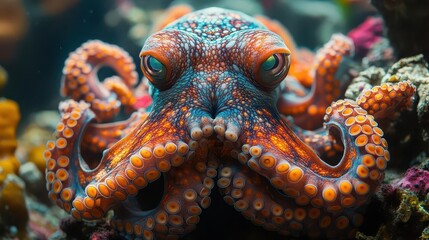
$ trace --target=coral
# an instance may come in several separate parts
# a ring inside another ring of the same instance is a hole
[[[83,221],[76,221],[73,217],[69,217],[62,220],[60,226],[61,230],[65,233],[68,238],[80,239],[103,240],[113,239],[118,238],[118,236],[114,229],[110,227],[110,225],[106,223],[98,224],[82,222]]]
[[[390,45],[389,41],[385,38],[383,38],[378,42],[374,43],[370,48],[368,53],[362,60],[362,65],[364,68],[375,67],[380,67],[386,70],[394,64],[397,60],[397,59],[394,54],[394,51]]]
[[[43,159],[43,154],[46,148],[45,145],[39,145],[41,146],[36,146],[29,149],[28,155],[27,157],[27,161],[30,162],[34,163],[37,168],[40,172],[40,173],[44,173],[44,171],[46,167],[46,163],[44,157]]]
[[[19,178],[13,174],[8,174],[6,178],[2,183],[0,187],[0,224],[5,232],[2,236],[14,236],[14,235],[20,239],[27,239],[27,232],[26,228],[27,224],[29,218],[25,200],[24,192],[25,186]]]
[[[373,45],[382,39],[383,33],[383,23],[381,18],[373,17],[368,17],[363,23],[348,33],[348,37],[352,39],[355,47],[355,51],[356,57],[361,58],[367,55],[368,52]]]
[[[24,181],[26,185],[26,189],[27,193],[33,194],[33,195],[38,197],[41,200],[45,200],[45,202],[48,202],[46,198],[46,195],[41,195],[40,192],[42,192],[44,187],[44,180],[45,180],[43,172],[40,172],[40,171],[33,162],[26,162],[21,165],[21,166],[19,170],[19,177]],[[43,156],[42,152],[40,154]]]
[[[16,176],[18,174],[20,166],[20,162],[15,156],[15,151],[17,146],[16,131],[18,123],[20,119],[20,113],[17,103],[11,100],[0,99],[0,217],[0,225],[7,229],[1,229],[6,233],[0,234],[3,236],[16,236],[22,239],[27,239],[27,233],[26,229],[28,218],[28,212],[26,206],[24,193],[25,187],[21,179]]]
[[[378,218],[368,222],[364,228],[370,225],[371,229],[375,226],[379,226],[375,234],[365,234],[361,232],[356,235],[356,239],[417,239],[420,237],[424,237],[426,229],[429,223],[429,207],[427,203],[429,199],[420,197],[411,190],[393,185],[388,186],[383,186],[384,189],[390,189],[387,191],[380,191],[369,207],[372,211],[372,216],[378,216]]]
[[[399,187],[409,189],[419,196],[423,196],[429,193],[429,171],[428,171],[414,167],[408,169],[403,178],[398,183]]]
[[[19,109],[17,103],[11,100],[0,99],[0,169],[1,167],[0,176],[0,185],[9,173],[18,174],[20,164],[19,160],[15,156],[15,150],[17,146],[16,130],[20,117]]]
[[[366,90],[370,90],[374,85],[379,85],[383,76],[385,75],[385,71],[381,68],[374,67],[370,67],[358,73],[360,74],[352,80],[345,93],[345,97],[349,99],[356,99],[362,92]]]
[[[418,99],[416,110],[417,112],[417,119],[419,124],[423,129],[422,136],[424,141],[429,141],[429,78],[428,63],[424,60],[424,56],[420,54],[412,57],[402,59],[396,63],[392,66],[384,77],[383,76],[382,82],[394,82],[403,81],[407,80],[412,82],[416,86]]]

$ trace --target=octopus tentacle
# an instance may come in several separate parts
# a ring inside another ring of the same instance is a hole
[[[415,86],[414,87],[410,81],[404,81],[396,84],[390,83],[384,83],[379,86],[374,87],[361,93],[357,100],[358,105],[364,109],[368,111],[368,113],[374,116],[376,120],[382,120],[386,118],[390,117],[395,114],[398,110],[409,109],[413,103],[414,95],[416,91]]]
[[[137,125],[146,120],[148,114],[143,112],[136,112],[128,119],[120,122],[110,123],[89,123],[85,131],[85,133],[82,139],[82,151],[90,150],[93,153],[102,153],[105,149],[109,148],[118,141],[124,136],[134,129]]]
[[[63,71],[63,76],[61,92],[63,96],[67,96],[77,101],[83,100],[91,104],[91,109],[96,115],[97,121],[106,121],[114,117],[119,111],[121,104],[130,108],[136,102],[131,88],[136,84],[138,76],[135,70],[135,66],[130,56],[122,49],[116,46],[101,42],[102,41],[93,40],[85,43],[70,55],[66,61]],[[101,66],[108,66],[112,68],[117,72],[119,76],[110,77],[104,82],[100,84],[97,73]]]
[[[85,176],[85,169],[89,168],[81,158],[73,159],[74,154],[72,153],[78,149],[78,144],[76,140],[80,138],[84,127],[94,117],[87,103],[83,102],[78,103],[72,100],[60,104],[60,110],[63,114],[60,122],[57,126],[57,136],[55,141],[49,141],[47,144],[47,150],[43,153],[47,163],[46,172],[47,188],[51,200],[66,211],[70,213],[76,218],[94,219],[102,217],[107,210],[113,206],[114,201],[110,200],[98,201],[84,196],[84,186],[91,180],[92,176]],[[75,202],[76,197],[83,200],[80,202]]]
[[[279,110],[282,114],[291,115],[293,116],[296,124],[307,129],[314,129],[320,127],[322,124],[322,118],[325,113],[325,110],[328,105],[340,95],[340,81],[337,76],[340,69],[341,61],[345,58],[351,56],[353,53],[353,42],[345,36],[338,34],[332,36],[331,40],[321,49],[318,52],[315,60],[313,73],[314,79],[310,92],[304,96],[299,96],[289,92],[283,92],[279,98],[277,105]],[[309,122],[308,119],[314,119]]]
[[[292,120],[288,117],[282,116],[282,119],[287,126],[290,126],[291,130],[296,134],[298,138],[315,151],[318,156],[325,160],[334,157],[340,153],[342,154],[344,148],[341,142],[337,137],[340,136],[335,136],[331,134],[324,129],[323,128],[311,131],[309,130],[305,130],[295,125]]]
[[[196,148],[183,142],[173,133],[179,129],[172,127],[165,117],[158,121],[147,121],[140,123],[139,128],[131,132],[104,152],[103,157],[94,169],[90,169],[80,155],[80,141],[87,123],[95,116],[89,109],[89,105],[83,102],[78,103],[72,100],[61,104],[60,110],[64,113],[58,128],[58,136],[56,142],[48,142],[48,150],[44,153],[47,160],[47,174],[48,188],[51,199],[56,202],[67,211],[72,213],[77,218],[92,219],[101,217],[111,208],[113,203],[125,200],[128,195],[132,196],[136,194],[138,190],[146,186],[148,182],[155,181],[164,172],[168,171],[171,167],[181,165],[186,157],[192,155],[188,148]],[[75,171],[78,175],[73,178]],[[136,143],[127,145],[131,142]]]
[[[201,212],[210,205],[210,192],[214,185],[213,177],[216,176],[216,172],[217,162],[204,163],[206,158],[196,157],[192,160],[184,163],[181,168],[176,169],[165,174],[165,191],[159,205],[154,209],[143,211],[137,199],[132,198],[124,202],[119,206],[115,208],[115,216],[111,223],[116,229],[130,236],[141,237],[145,239],[164,238],[176,238],[193,230],[199,221]]]
[[[357,228],[362,224],[362,215],[349,209],[342,212],[335,211],[329,212],[316,206],[310,205],[308,200],[302,200],[305,196],[290,202],[280,193],[273,188],[267,187],[267,180],[244,166],[224,166],[219,172],[228,174],[223,174],[224,181],[231,182],[223,190],[224,195],[224,200],[256,225],[261,226],[266,229],[272,231],[276,231],[284,235],[290,235],[298,237],[306,235],[312,238],[318,238],[321,236],[334,237],[353,238]]]
[[[286,195],[304,202],[311,202],[314,206],[337,210],[352,206],[358,206],[365,202],[368,195],[374,192],[381,179],[383,171],[389,158],[389,154],[387,150],[387,142],[383,137],[383,131],[379,128],[371,115],[351,101],[338,100],[331,105],[326,111],[325,119],[327,128],[336,128],[341,130],[343,143],[345,151],[341,160],[337,165],[331,166],[318,157],[313,150],[308,147],[277,117],[273,116],[267,111],[261,111],[257,118],[264,119],[264,121],[252,125],[256,135],[242,135],[239,140],[244,144],[238,158],[241,162],[245,163],[254,170],[267,178],[275,188],[282,190]],[[248,132],[252,131],[242,126],[242,132]]]

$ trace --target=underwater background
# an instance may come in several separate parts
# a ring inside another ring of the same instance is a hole
[[[335,76],[339,82],[328,88],[335,88],[332,100],[345,99],[357,100],[362,92],[404,82],[412,86],[413,95],[404,106],[386,101],[389,111],[379,125],[389,145],[390,161],[376,190],[363,203],[365,210],[358,210],[363,219],[351,233],[340,238],[373,239],[429,239],[429,161],[428,157],[429,125],[429,76],[427,62],[429,58],[429,34],[426,30],[429,23],[429,3],[424,0],[248,0],[161,0],[157,1],[117,0],[89,1],[79,0],[0,0],[0,208],[0,239],[127,239],[135,237],[110,226],[111,212],[97,221],[83,222],[74,219],[49,198],[46,184],[49,165],[46,155],[47,141],[56,140],[60,118],[59,103],[71,96],[61,96],[62,81],[67,57],[88,40],[97,40],[118,46],[127,52],[136,67],[139,81],[144,77],[140,67],[140,52],[145,41],[166,17],[174,14],[174,6],[188,6],[195,10],[217,7],[240,11],[250,16],[265,16],[288,30],[299,60],[294,62],[294,51],[291,55],[292,65],[289,74],[296,79],[284,88],[298,96],[311,92],[318,51],[326,45],[334,34],[340,33],[348,37],[353,45],[352,55],[343,58]],[[302,233],[283,236],[269,227],[256,226],[224,201],[216,186],[211,192],[211,204],[199,217],[195,230],[178,236],[184,239],[295,239],[320,238]],[[154,199],[145,199],[147,206],[156,206],[162,194],[163,182],[157,181],[148,189],[138,195],[148,194]],[[339,150],[325,149],[320,155],[327,158],[340,158],[345,144],[337,143]],[[112,68],[103,67],[95,73],[100,80],[118,73]],[[303,129],[312,130],[323,125],[307,127],[292,112],[285,121],[294,121]],[[130,114],[122,109],[115,121],[126,119]],[[139,102],[145,109],[150,103]],[[328,235],[319,237],[337,239]],[[150,101],[148,96],[139,100]]]

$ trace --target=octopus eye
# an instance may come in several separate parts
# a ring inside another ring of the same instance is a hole
[[[265,87],[269,88],[273,88],[285,78],[288,72],[290,60],[289,59],[289,54],[283,53],[277,53],[269,56],[266,60],[261,63],[259,71],[260,83]]]
[[[143,57],[143,66],[148,74],[155,78],[159,78],[160,79],[165,77],[166,75],[166,69],[164,65],[158,60],[154,57],[149,55]]]
[[[278,66],[279,62],[279,56],[278,58],[277,54],[273,54],[275,55],[272,55],[266,60],[262,63],[262,66],[263,70],[268,71],[269,71],[276,68]]]
[[[167,69],[165,65],[159,60],[153,56],[149,55],[144,55],[142,58],[142,68],[143,72],[148,78],[155,87],[160,88],[160,89],[165,88],[168,82],[167,79]]]

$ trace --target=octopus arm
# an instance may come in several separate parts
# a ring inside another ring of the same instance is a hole
[[[202,210],[208,207],[211,201],[209,195],[214,185],[213,176],[214,168],[199,168],[195,166],[205,165],[205,159],[197,157],[192,160],[185,163],[181,167],[168,172],[164,173],[165,185],[165,190],[159,205],[153,209],[147,210],[142,209],[141,204],[137,198],[129,198],[114,208],[115,215],[111,222],[113,227],[122,232],[126,232],[128,236],[142,237],[146,239],[178,238],[195,229],[196,225],[199,221]]]
[[[95,40],[92,40],[85,43],[75,51],[71,53],[66,61],[63,71],[63,75],[61,91],[62,95],[78,101],[83,100],[89,103],[91,110],[95,113],[97,121],[104,122],[110,120],[118,114],[120,109],[121,104],[130,110],[136,102],[132,87],[136,84],[138,76],[132,59],[129,54],[119,47]],[[113,69],[119,75],[106,78],[103,82],[99,82],[98,72],[103,66],[107,66]]]
[[[345,209],[342,211],[328,211],[319,207],[310,204],[310,197],[303,195],[298,198],[294,201],[290,201],[281,193],[269,186],[267,180],[244,166],[230,164],[219,170],[222,175],[219,181],[230,183],[223,186],[222,191],[224,195],[224,200],[256,225],[261,226],[266,229],[272,231],[276,231],[283,235],[289,236],[300,237],[307,236],[311,238],[319,238],[324,235],[330,238],[353,238],[356,232],[356,228],[362,223],[362,215],[357,210],[352,211]]]
[[[404,82],[392,83],[384,83],[379,86],[376,86],[371,89],[362,92],[357,99],[357,103],[370,114],[374,115],[376,121],[386,121],[392,119],[398,111],[405,109],[410,109],[413,103],[414,97],[416,90],[414,85],[409,81],[402,81]]]
[[[302,92],[301,89],[294,90],[294,85],[286,83],[291,89],[285,88],[281,94],[277,104],[279,110],[282,114],[294,116],[296,124],[307,129],[314,129],[319,128],[322,124],[322,118],[325,113],[325,109],[336,99],[340,96],[340,67],[344,59],[353,55],[353,45],[352,41],[343,35],[338,34],[332,36],[331,40],[322,48],[318,51],[314,61],[314,66],[310,74],[314,80],[312,82],[311,90],[303,95],[297,95],[296,92]],[[285,81],[291,81],[287,77]],[[290,77],[298,77],[292,75]]]
[[[136,112],[128,119],[120,122],[110,123],[89,123],[85,130],[85,133],[82,139],[81,147],[83,152],[89,151],[95,154],[101,154],[105,149],[110,148],[113,144],[117,142],[123,137],[131,131],[139,124],[147,118],[147,113],[141,112]]]
[[[326,209],[339,209],[357,207],[364,203],[369,195],[374,192],[382,178],[383,171],[390,158],[387,149],[387,142],[383,137],[383,132],[377,125],[372,116],[352,101],[339,100],[326,109],[325,124],[328,130],[333,128],[340,132],[344,148],[344,153],[339,163],[333,166],[324,161],[308,146],[304,143],[281,121],[279,117],[271,116],[269,111],[261,111],[259,118],[266,120],[260,122],[256,128],[243,130],[243,132],[254,132],[248,136],[242,136],[241,141],[245,143],[242,147],[242,151],[238,157],[240,161],[267,178],[273,187],[281,191],[286,195],[297,200],[306,195],[313,206]]]
[[[94,117],[87,103],[68,100],[60,105],[62,117],[57,129],[57,137],[55,141],[48,142],[44,157],[47,161],[47,186],[50,198],[61,207],[78,219],[97,219],[103,216],[116,202],[126,200],[128,196],[135,196],[140,188],[144,188],[147,184],[159,178],[162,172],[166,172],[173,166],[179,166],[193,153],[188,145],[180,140],[174,127],[170,126],[166,119],[158,121],[143,121],[128,134],[103,152],[103,156],[96,167],[91,170],[81,155],[81,140],[87,125]]]
[[[339,154],[343,152],[344,149],[342,143],[337,139],[338,134],[333,134],[325,129],[319,129],[313,131],[305,130],[295,125],[293,121],[287,117],[281,116],[286,125],[290,126],[290,127],[297,136],[299,138],[314,151],[315,151],[318,156],[324,159],[335,161],[335,157]]]

